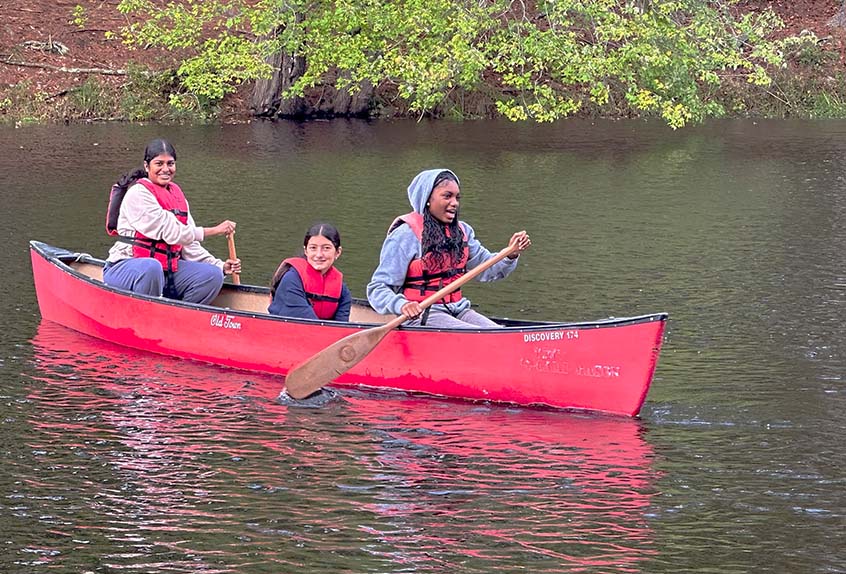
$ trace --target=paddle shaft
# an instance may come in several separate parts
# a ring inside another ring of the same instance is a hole
[[[517,250],[517,245],[507,247],[488,260],[463,275],[458,279],[449,284],[420,302],[421,309],[425,309],[436,303],[455,291],[512,253]],[[390,330],[402,324],[408,318],[403,315],[401,315],[384,325]]]
[[[295,399],[305,398],[348,371],[370,353],[388,333],[399,326],[409,318],[404,315],[400,315],[383,325],[351,334],[320,351],[290,371],[285,379],[286,392]],[[422,301],[419,306],[425,310],[479,275],[500,261],[518,250],[518,243],[510,245],[491,258],[484,262]]]
[[[237,259],[234,238],[234,232],[227,235],[228,243],[229,259],[233,260]],[[235,285],[240,285],[240,277],[238,273],[232,273],[232,280]]]

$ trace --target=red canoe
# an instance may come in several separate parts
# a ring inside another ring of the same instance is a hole
[[[401,327],[391,332],[365,359],[335,381],[335,385],[364,386],[465,399],[594,411],[636,416],[644,402],[657,363],[667,313],[580,323],[561,323],[502,320],[503,329],[471,331]],[[102,281],[102,260],[32,241],[30,247],[35,287],[42,317],[77,331],[121,345],[172,356],[238,368],[284,375],[323,348],[357,330],[369,328],[394,318],[377,314],[362,301],[354,302],[351,323],[283,318],[266,314],[270,291],[262,287],[226,284],[212,307],[146,296],[108,287]]]

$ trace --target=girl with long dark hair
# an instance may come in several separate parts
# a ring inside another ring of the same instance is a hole
[[[201,227],[195,224],[181,189],[174,181],[176,170],[176,151],[170,143],[163,139],[156,139],[148,144],[144,153],[143,168],[125,175],[112,187],[106,221],[107,232],[118,240],[110,250],[104,270],[104,282],[111,286],[153,296],[162,296],[197,303],[208,304],[216,297],[222,286],[225,274],[240,273],[241,263],[239,259],[222,260],[215,257],[200,244],[207,237],[235,233],[236,222],[226,220],[213,227]]]
[[[445,328],[494,328],[500,325],[471,309],[471,302],[457,290],[431,307],[424,313],[420,306],[422,301],[494,255],[479,242],[472,227],[459,219],[460,183],[457,176],[450,170],[434,169],[420,172],[408,186],[408,195],[413,211],[395,219],[382,246],[379,265],[367,287],[367,297],[372,307],[379,313],[404,314],[409,320],[409,324]],[[478,280],[485,282],[504,278],[515,269],[519,255],[532,244],[525,231],[514,233],[509,243],[518,245],[516,251],[480,275]]]

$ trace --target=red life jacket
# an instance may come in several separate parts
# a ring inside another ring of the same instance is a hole
[[[434,260],[431,253],[424,254],[422,258],[416,257],[410,261],[402,291],[403,296],[410,301],[422,302],[430,295],[458,279],[466,272],[466,264],[469,258],[469,251],[466,232],[463,227],[459,225],[463,238],[463,247],[461,259],[443,268],[439,267]],[[402,223],[408,224],[416,236],[418,240],[422,241],[423,224],[423,216],[415,211],[396,218],[390,228],[389,232]],[[456,290],[437,302],[444,304],[457,302],[463,298],[461,291]],[[450,233],[447,227],[446,232]]]
[[[121,205],[126,192],[116,184],[111,188],[109,206],[107,211],[106,226],[108,234],[117,236],[119,240],[129,243],[133,246],[133,257],[153,257],[158,260],[166,272],[175,272],[178,268],[178,262],[182,249],[182,245],[170,245],[162,241],[149,238],[136,231],[134,237],[118,236],[117,223]],[[188,210],[187,201],[180,187],[173,182],[169,183],[167,188],[155,184],[146,178],[136,180],[153,194],[162,209],[173,213],[182,224],[188,224]]]
[[[305,258],[299,257],[288,258],[282,262],[296,270],[303,284],[307,299],[318,318],[328,320],[334,319],[340,300],[343,283],[343,274],[333,266],[323,275],[312,267]]]

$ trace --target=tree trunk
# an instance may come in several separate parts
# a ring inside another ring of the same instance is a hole
[[[291,55],[280,51],[269,56],[266,61],[271,67],[273,71],[271,78],[257,80],[254,85],[250,106],[251,113],[256,117],[292,116],[303,115],[306,106],[303,98],[296,97],[283,101],[281,97],[281,92],[288,88],[301,76],[305,69],[305,61],[303,57]],[[271,38],[279,35],[282,30],[281,26],[271,33]]]
[[[827,22],[828,26],[832,28],[838,29],[842,32],[846,27],[846,0],[842,0],[840,8],[836,14],[831,18]]]
[[[333,69],[324,76],[323,81],[319,88],[319,97],[311,98],[308,113],[320,117],[359,117],[370,116],[375,90],[371,82],[364,80],[352,94],[347,88],[341,89],[337,88],[340,78],[350,79],[349,72]]]
[[[346,89],[336,91],[331,101],[331,113],[343,116],[361,116],[369,114],[374,93],[373,85],[369,81],[365,81],[359,86],[359,90],[352,94]]]
[[[304,57],[286,53],[280,51],[271,55],[266,60],[273,70],[271,78],[255,81],[250,104],[250,110],[255,117],[267,117],[300,118],[313,115],[322,116],[366,116],[370,112],[375,91],[371,82],[363,82],[356,94],[350,94],[348,90],[337,90],[335,84],[337,73],[326,78],[322,89],[323,93],[316,103],[310,103],[304,98],[298,96],[282,99],[281,94],[295,83],[304,73],[307,65]],[[275,30],[267,40],[277,36],[284,30],[280,27]]]
[[[284,54],[281,67],[281,91],[287,89],[304,73],[306,64],[305,57],[287,54]],[[306,114],[307,106],[305,99],[299,96],[295,96],[282,101],[278,107],[278,115],[281,117],[300,117]]]
[[[253,115],[259,117],[270,117],[274,115],[278,109],[280,104],[281,81],[280,74],[283,58],[283,54],[279,52],[268,57],[266,61],[272,66],[273,72],[270,79],[260,79],[255,82],[251,98],[250,109]]]

